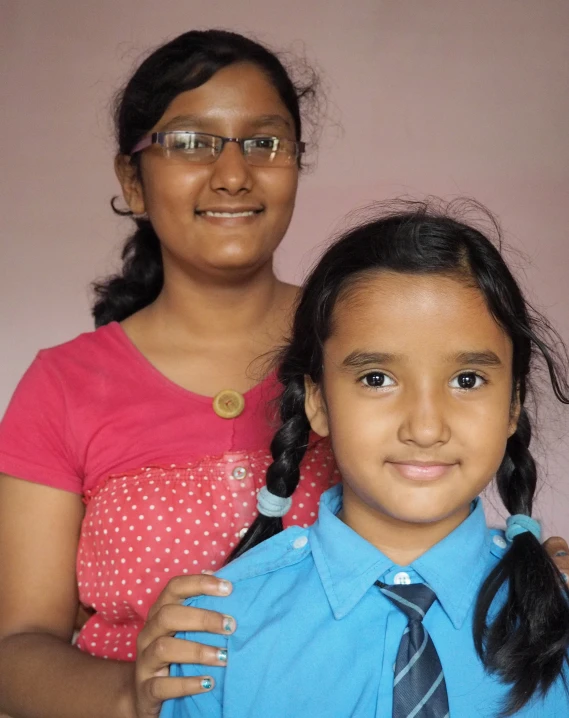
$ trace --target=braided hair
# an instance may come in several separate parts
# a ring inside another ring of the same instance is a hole
[[[479,289],[490,312],[513,344],[511,405],[520,411],[515,433],[510,437],[496,479],[500,497],[509,513],[530,515],[537,484],[537,468],[530,450],[532,426],[526,400],[530,389],[530,369],[538,359],[544,360],[555,397],[563,404],[569,404],[566,352],[562,353],[563,342],[547,321],[530,307],[497,247],[479,229],[455,218],[456,202],[442,209],[431,202],[403,203],[377,218],[354,227],[329,247],[307,279],[295,316],[290,342],[282,351],[279,377],[284,387],[281,402],[282,425],[271,444],[273,462],[267,472],[268,491],[283,497],[291,496],[299,482],[299,467],[307,446],[309,427],[304,410],[304,378],[309,377],[316,385],[322,382],[323,346],[333,330],[333,309],[340,296],[345,296],[355,284],[375,272],[386,271],[417,275],[440,274],[454,277]],[[511,687],[502,715],[511,715],[525,705],[535,693],[544,695],[568,665],[569,629],[569,592],[554,562],[532,534],[526,531],[513,538],[511,546],[484,582],[476,603],[473,630],[475,647],[484,666]],[[232,558],[282,530],[282,520],[259,516],[232,554]],[[494,600],[505,591],[506,599],[495,614]],[[501,242],[496,222],[485,210],[492,222]]]

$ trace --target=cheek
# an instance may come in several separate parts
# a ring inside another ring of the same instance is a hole
[[[275,168],[273,169],[268,169],[258,176],[259,185],[263,187],[266,198],[276,208],[291,215],[294,205],[298,184],[298,171],[291,169],[283,169]]]
[[[183,168],[178,168],[171,166],[167,168],[151,168],[143,174],[143,191],[148,212],[160,212],[162,208],[168,209],[169,218],[174,219],[170,213],[172,209],[180,208],[190,216],[193,216],[193,211],[200,189],[204,183],[203,172],[197,171],[189,172]]]
[[[397,439],[398,426],[394,411],[380,409],[373,400],[358,398],[354,399],[353,395],[344,397],[338,396],[335,406],[331,408],[329,416],[332,434],[335,438],[335,446],[345,460],[361,463],[369,459],[375,463],[384,451],[392,449]]]
[[[475,415],[469,414],[462,417],[456,428],[456,437],[464,449],[472,467],[476,464],[481,475],[493,475],[500,465],[503,459],[509,434],[510,422],[510,412],[507,404],[502,403],[486,408]]]

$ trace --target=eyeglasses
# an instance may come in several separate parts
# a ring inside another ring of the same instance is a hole
[[[264,137],[240,138],[224,137],[206,133],[178,130],[155,132],[139,141],[131,151],[131,155],[141,151],[154,144],[159,144],[163,149],[165,156],[196,164],[210,164],[216,162],[227,142],[234,142],[238,144],[248,164],[255,166],[286,167],[294,165],[301,154],[305,152],[305,143],[270,136]]]

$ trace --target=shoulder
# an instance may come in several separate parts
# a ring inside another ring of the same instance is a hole
[[[224,611],[228,603],[241,603],[249,591],[257,592],[260,586],[272,579],[275,573],[279,571],[279,584],[281,588],[286,581],[284,573],[296,573],[296,569],[312,554],[310,543],[311,528],[304,528],[293,526],[259,544],[217,572],[216,576],[230,581],[233,586],[233,593],[228,597],[216,597],[204,596],[188,599],[185,604]]]
[[[496,563],[501,560],[508,551],[509,545],[506,539],[504,530],[496,528],[491,528],[489,531],[489,550],[494,563]]]
[[[112,323],[92,331],[83,333],[73,339],[55,346],[41,350],[36,357],[44,366],[54,368],[78,361],[83,361],[106,354],[115,352],[119,347],[124,346],[124,341],[121,336],[122,331],[117,323]]]

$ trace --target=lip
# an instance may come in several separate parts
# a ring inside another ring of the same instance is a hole
[[[196,209],[195,213],[200,216],[207,216],[207,213],[226,214],[254,213],[256,215],[260,213],[265,209],[261,206],[246,206],[209,206],[204,208]]]
[[[453,463],[433,462],[404,461],[387,461],[403,478],[414,481],[433,481],[443,477],[457,464]]]
[[[233,207],[221,206],[214,206],[201,209],[195,211],[196,217],[201,221],[207,222],[211,227],[228,228],[237,229],[255,223],[264,210],[264,208],[248,206]]]

